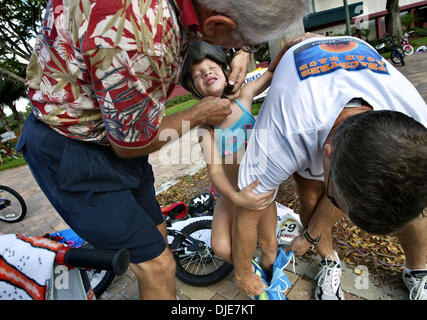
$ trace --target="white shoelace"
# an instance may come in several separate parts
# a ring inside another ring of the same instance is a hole
[[[325,259],[325,264],[316,276],[315,279],[318,280],[318,284],[327,295],[333,295],[335,294],[340,282],[340,269],[336,267],[339,263],[339,261],[332,260],[328,260],[328,256],[332,258],[329,254]]]
[[[425,286],[427,283],[427,275],[419,280],[415,280],[413,281],[417,283],[411,288],[409,296],[410,300],[421,300],[421,299],[423,295],[427,296],[427,292],[423,292],[423,291],[427,291],[425,288]],[[415,291],[415,296],[414,294]]]

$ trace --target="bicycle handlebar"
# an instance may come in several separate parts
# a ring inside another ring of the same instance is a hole
[[[111,270],[117,275],[122,275],[127,271],[130,259],[129,251],[127,249],[113,250],[78,248],[64,247],[57,252],[56,259],[57,263],[71,268],[73,267],[94,269]]]

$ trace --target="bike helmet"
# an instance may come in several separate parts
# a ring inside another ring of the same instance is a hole
[[[202,61],[206,58],[208,58],[220,65],[224,73],[227,82],[228,84],[227,69],[227,61],[225,53],[217,46],[212,45],[206,42],[198,41],[190,44],[184,53],[184,58],[183,65],[180,76],[179,81],[183,88],[190,92],[200,99],[203,98],[196,88],[192,79],[191,75],[192,67],[193,65]]]
[[[214,214],[213,213],[214,205],[215,201],[213,195],[212,195],[208,193],[203,193],[191,199],[188,207],[190,215],[193,217],[205,216]]]

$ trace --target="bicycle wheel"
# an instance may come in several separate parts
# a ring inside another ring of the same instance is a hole
[[[115,275],[112,271],[102,270],[91,269],[86,271],[87,274],[94,293],[96,298],[98,299],[107,289],[113,281],[115,277]]]
[[[0,220],[5,221],[3,222],[13,223],[21,221],[25,216],[27,212],[27,208],[24,199],[20,196],[18,192],[9,187],[0,185]]]
[[[198,220],[184,227],[181,231],[185,236],[179,235],[174,238],[171,245],[171,250],[177,263],[176,276],[185,283],[194,286],[206,286],[217,282],[223,279],[234,267],[215,255],[210,245],[211,231],[212,220]],[[193,242],[188,236],[199,241],[197,248],[191,246]]]
[[[403,55],[403,50],[401,54],[398,50],[391,52],[391,61],[395,64],[400,64],[405,65]]]
[[[405,54],[405,55],[409,56],[413,54],[414,52],[414,48],[410,45],[405,45],[403,48],[403,50]]]
[[[107,289],[113,281],[115,277],[115,276],[114,272],[107,270],[89,269],[91,270],[86,270],[87,275],[92,288],[96,298],[98,299]],[[86,243],[81,247],[90,249],[95,247],[90,244],[86,242]]]

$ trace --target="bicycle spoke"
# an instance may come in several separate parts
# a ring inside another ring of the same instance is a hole
[[[230,267],[225,265],[224,261],[215,255],[215,254],[210,246],[211,232],[211,224],[205,221],[200,221],[193,223],[182,229],[184,236],[183,238],[175,238],[172,244],[172,246],[175,250],[174,254],[178,264],[177,269],[177,276],[186,283],[195,283],[196,285],[201,283],[215,281],[218,276],[221,277],[221,274],[229,272]]]
[[[192,262],[194,257],[194,254],[190,256],[190,260],[186,266],[183,265],[183,266],[186,270],[188,266],[191,265]]]

